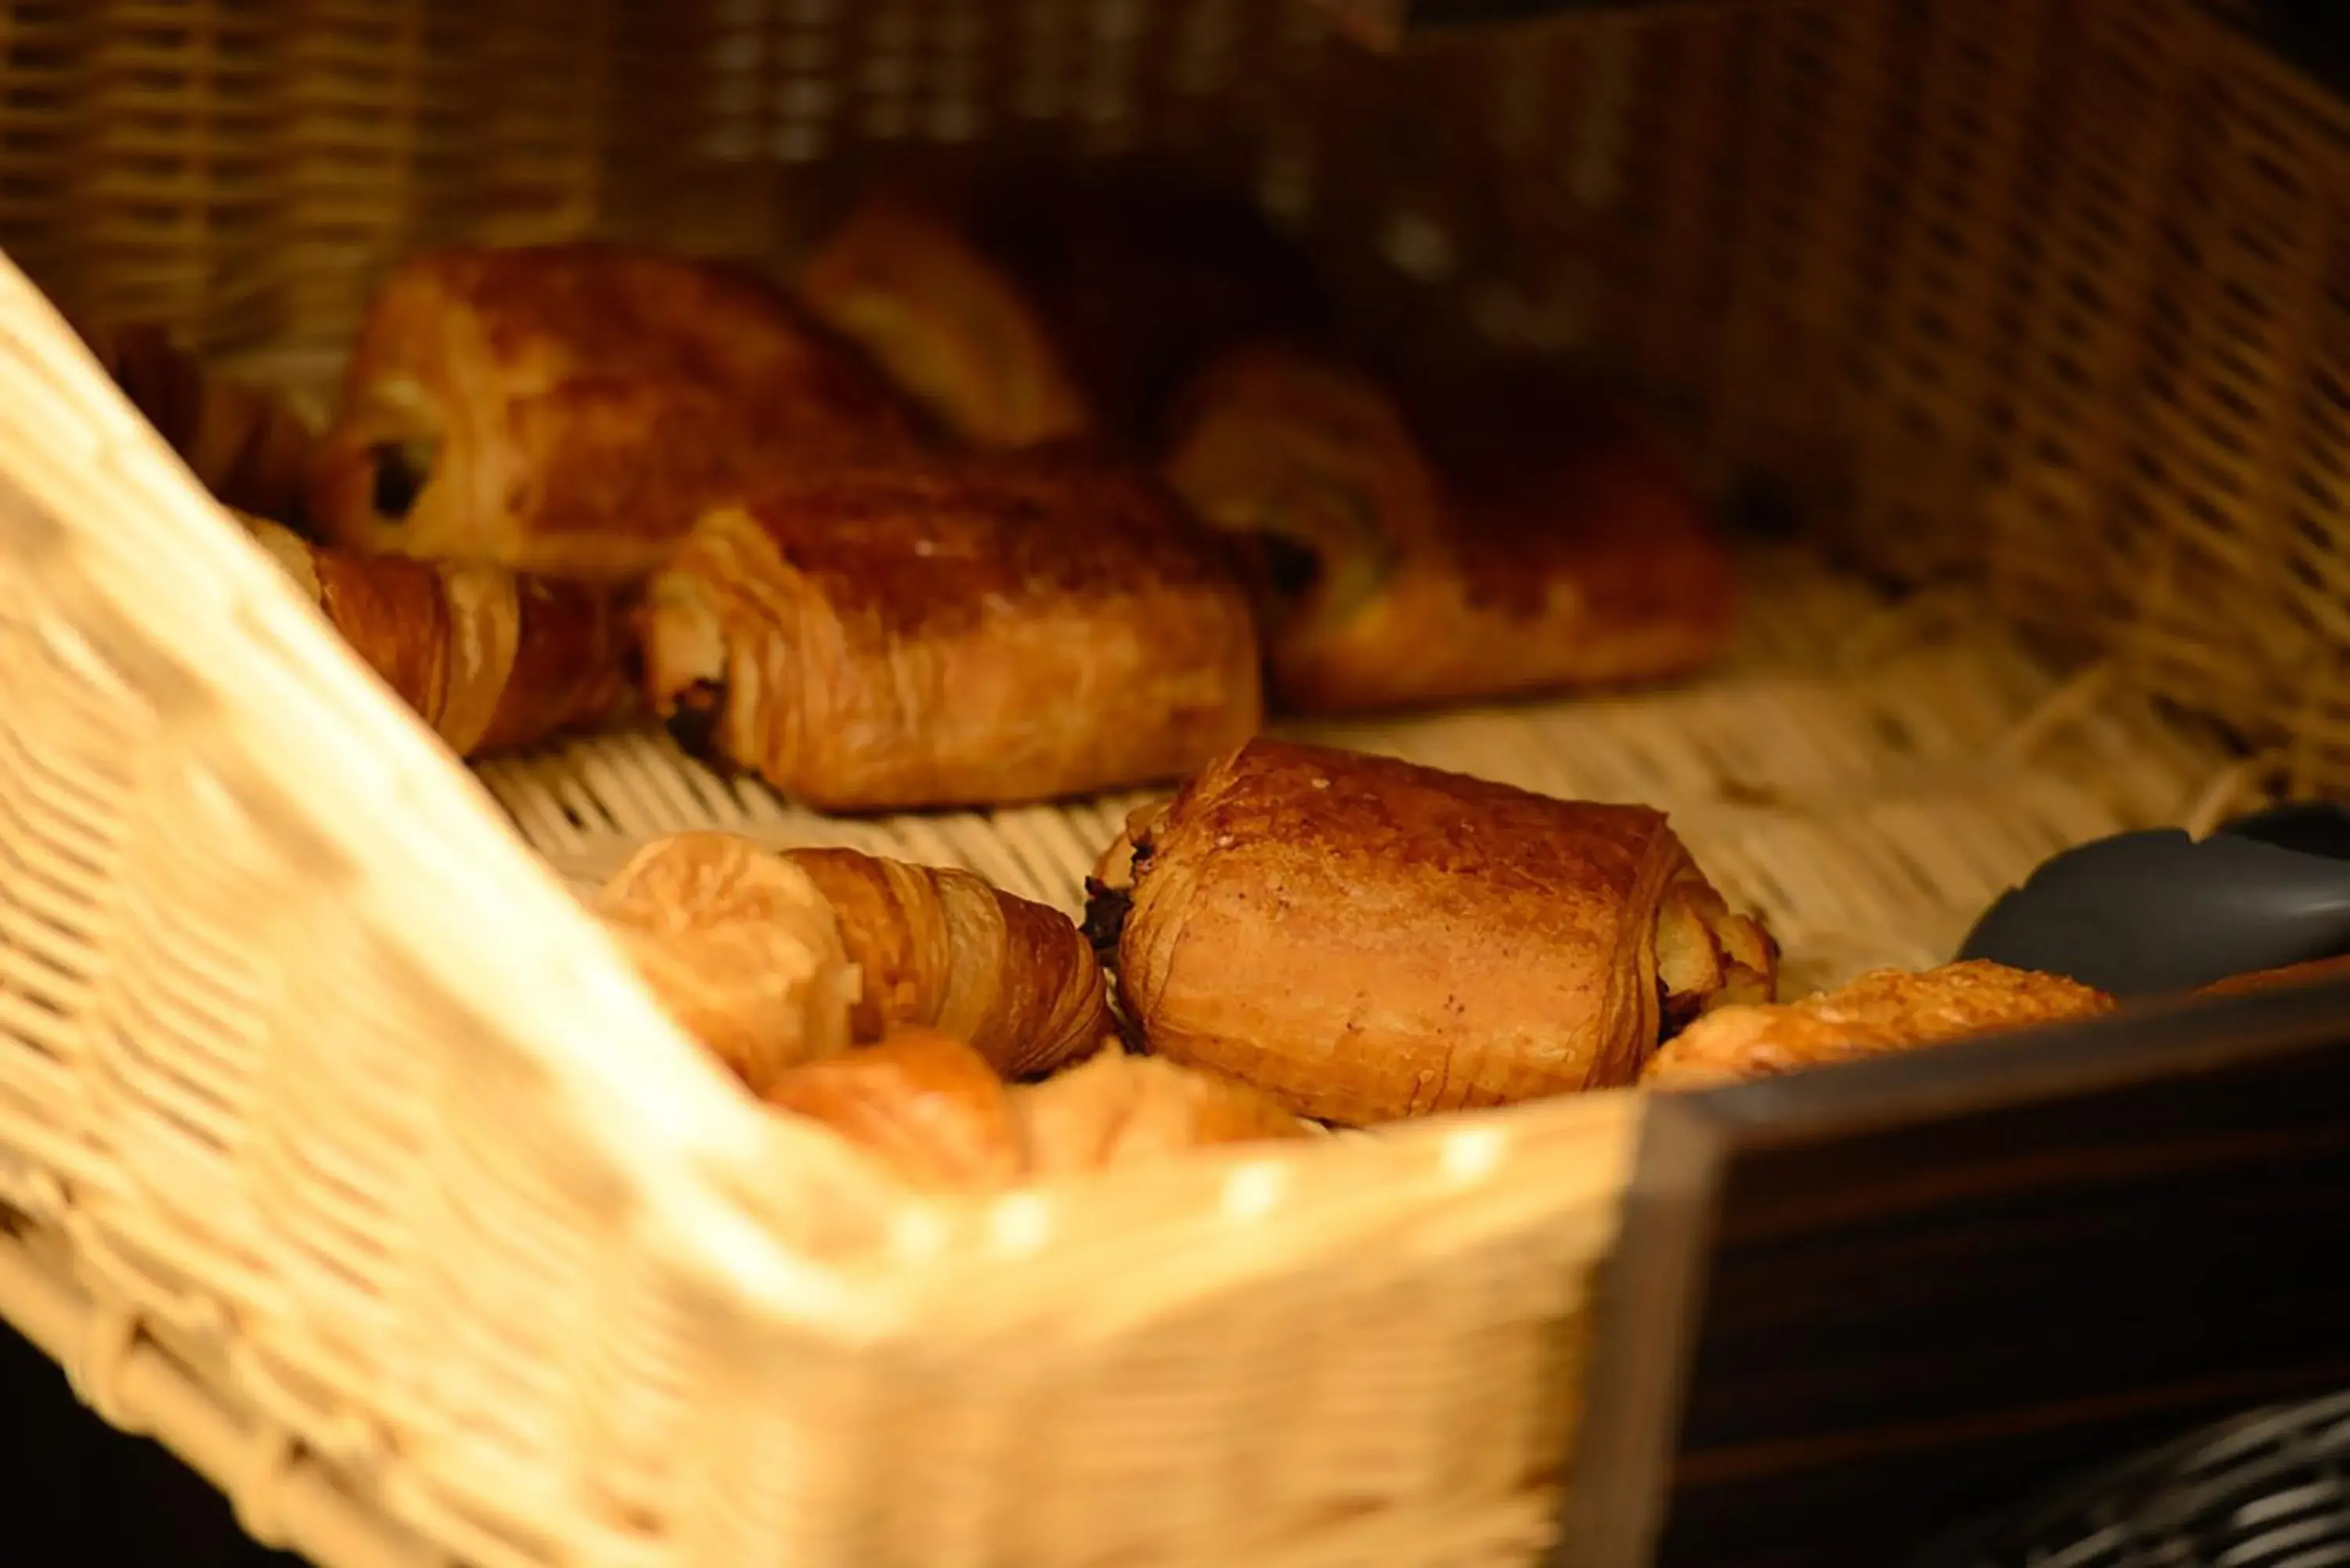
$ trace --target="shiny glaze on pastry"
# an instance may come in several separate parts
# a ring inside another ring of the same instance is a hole
[[[966,870],[917,866],[843,848],[795,848],[780,856],[808,877],[832,905],[849,959],[860,969],[862,990],[850,1026],[860,1042],[908,1029],[935,1029],[966,1041],[1007,1078],[1045,1073],[1093,1050],[1114,1033],[1104,978],[1091,948],[1071,920],[1057,910],[1007,893]]]
[[[474,564],[430,562],[364,555],[313,545],[276,523],[245,515],[247,529],[368,666],[461,757],[532,744],[563,732],[608,724],[624,719],[638,704],[632,665],[635,647],[628,606],[609,589]]]
[[[383,286],[366,315],[309,488],[310,514],[329,540],[369,552],[471,559],[579,577],[629,578],[652,569],[704,508],[762,476],[912,451],[915,430],[898,396],[861,358],[811,320],[784,292],[736,269],[598,244],[431,252],[401,265]]]
[[[1729,558],[1670,463],[1632,418],[1603,399],[1546,386],[1501,392],[1449,418],[1413,420],[1369,378],[1326,359],[1263,344],[1232,352],[1207,369],[1181,403],[1164,467],[1170,482],[1209,523],[1243,539],[1256,566],[1275,694],[1297,709],[1336,711],[1411,706],[1660,679],[1700,667],[1721,652],[1733,627],[1734,587]],[[1423,439],[1423,425],[1446,432],[1441,446]]]
[[[1239,1142],[1291,1139],[1308,1136],[1308,1128],[1278,1102],[1254,1087],[1208,1071],[1112,1048],[1013,1095],[1013,1110],[1027,1151],[1027,1175],[1041,1179],[1124,1167],[1194,1149]]]
[[[1014,448],[1086,434],[1093,423],[1086,400],[1035,306],[1014,283],[975,248],[952,220],[905,198],[881,194],[864,202],[821,244],[802,272],[799,295],[816,317],[862,348],[954,439],[975,447]]]
[[[675,1023],[702,1043],[756,1094],[794,1066],[837,1054],[849,1046],[849,1011],[858,993],[858,972],[847,955],[831,904],[806,873],[736,835],[702,830],[668,836],[642,846],[598,891],[591,904]]]
[[[1168,1062],[1107,1050],[1038,1084],[1007,1087],[979,1053],[949,1033],[913,1030],[789,1071],[764,1096],[772,1106],[823,1123],[862,1147],[912,1187],[931,1191],[984,1194],[1026,1181],[1058,1179],[1131,1168],[1202,1147],[1307,1137],[1309,1129],[1270,1098],[1245,1085]]]
[[[1907,1051],[1976,1034],[2096,1015],[2116,1005],[2111,996],[2066,979],[1976,960],[1919,971],[1877,970],[1827,992],[1785,1003],[1725,1007],[1699,1020],[1657,1052],[1640,1075],[1644,1086],[1674,1090],[1709,1087],[1820,1065]]]
[[[1257,1085],[1299,1115],[1350,1125],[1631,1083],[1667,1024],[1728,1000],[1770,995],[1776,951],[1754,922],[1726,911],[1659,813],[1645,807],[1569,802],[1381,757],[1260,739],[1213,763],[1159,811],[1139,813],[1096,871],[1087,929],[1114,958],[1127,1020],[1154,1053]]]
[[[1007,1089],[987,1060],[962,1040],[937,1031],[920,1030],[903,1033],[837,1056],[797,1066],[771,1083],[762,1097],[774,1107],[822,1123],[865,1150],[908,1184],[922,1189],[982,1191],[1010,1186],[1024,1173],[1026,1151],[1013,1117]]]
[[[1256,648],[1247,599],[1219,545],[1148,477],[1087,450],[1051,447],[811,477],[708,514],[650,588],[645,652],[650,695],[687,749],[748,769],[819,809],[868,810],[1033,801],[1178,776],[1255,730],[1262,713]]]

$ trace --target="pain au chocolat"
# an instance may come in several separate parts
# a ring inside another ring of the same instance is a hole
[[[1734,584],[1729,557],[1664,452],[1627,409],[1595,391],[1533,377],[1503,377],[1413,417],[1371,377],[1332,359],[1268,344],[1227,353],[1201,375],[1179,408],[1164,472],[1206,522],[1235,537],[1253,564],[1276,696],[1297,710],[1337,711],[1413,706],[1655,680],[1698,669],[1721,651],[1733,627]]]
[[[1757,923],[1730,912],[1656,810],[1560,800],[1391,759],[1259,738],[1213,762],[1165,805],[1141,810],[1094,873],[1087,929],[1113,960],[1127,1021],[1151,1052],[1256,1085],[1304,1116],[1356,1125],[1632,1083],[1667,1030],[1719,1003],[1769,997],[1776,950]]]
[[[377,553],[473,559],[576,577],[635,578],[655,566],[705,507],[769,471],[881,457],[912,449],[918,439],[903,401],[854,349],[832,337],[782,290],[737,269],[602,244],[430,252],[400,265],[367,311],[308,490],[310,518],[331,542]]]
[[[650,698],[687,750],[754,772],[788,794],[822,810],[900,809],[1032,801],[1180,776],[1253,732],[1262,714],[1256,644],[1246,597],[1218,544],[1146,474],[1086,448],[1052,447],[806,475],[707,514],[650,588],[644,656]]]

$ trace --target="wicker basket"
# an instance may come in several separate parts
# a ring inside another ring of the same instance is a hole
[[[650,833],[699,823],[959,863],[1065,907],[1123,803],[861,823],[819,821],[632,735],[460,771],[337,646],[106,384],[49,306],[171,322],[225,364],[317,392],[383,267],[421,242],[597,234],[775,259],[877,165],[1030,152],[1169,154],[1254,192],[1367,299],[1434,292],[1495,336],[1592,352],[1676,398],[1713,471],[1792,497],[1808,542],[1755,548],[1751,625],[1724,669],[1676,692],[1324,732],[1541,788],[1666,805],[1716,880],[1783,934],[1798,982],[1945,956],[1987,899],[2056,847],[2123,826],[2207,816],[2266,788],[2350,784],[2350,176],[2332,106],[2186,0],[1852,0],[1606,16],[1436,39],[1386,58],[1333,39],[1304,5],[1123,0],[5,0],[0,15],[0,1305],[116,1424],[159,1434],[234,1495],[253,1532],[345,1568],[367,1565],[1289,1564],[1523,1561],[1549,1539],[1577,1394],[1589,1274],[1609,1252],[1641,1102],[1613,1094],[1178,1165],[981,1205],[905,1202],[834,1141],[757,1113],[663,1022],[567,893]]]

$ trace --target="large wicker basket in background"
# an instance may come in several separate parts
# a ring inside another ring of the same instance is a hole
[[[495,763],[470,781],[347,659],[109,389],[34,287],[90,316],[166,320],[223,362],[317,395],[382,269],[422,243],[597,234],[781,262],[876,168],[1015,156],[1169,156],[1248,191],[1318,250],[1365,313],[1434,297],[1496,336],[1596,356],[1671,400],[1723,494],[1782,497],[1804,538],[1754,548],[1747,634],[1726,669],[1686,691],[1323,732],[1545,789],[1664,805],[1724,888],[1771,915],[1799,980],[1945,956],[1982,903],[2055,847],[2123,826],[2208,815],[2268,788],[2350,784],[2350,175],[2332,105],[2188,0],[1838,0],[1582,18],[1432,39],[1385,58],[1329,37],[1312,6],[1243,0],[8,0],[1,18],[0,331],[0,1309],[62,1359],[110,1420],[159,1433],[235,1495],[255,1532],[339,1564],[1191,1564],[1517,1561],[1548,1538],[1577,1393],[1588,1272],[1608,1254],[1639,1102],[1610,1094],[965,1205],[910,1204],[831,1140],[756,1114],[666,1025],[566,894],[650,833],[699,822],[963,863],[1065,907],[1124,803],[852,824],[818,821],[638,735]]]

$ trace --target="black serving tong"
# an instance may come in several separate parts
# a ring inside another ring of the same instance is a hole
[[[2199,842],[2178,828],[2133,832],[2095,841],[2055,856],[1991,906],[1968,937],[1960,955],[2063,975],[2125,998],[2189,991],[2239,974],[2350,953],[2350,809],[2327,802],[2282,806],[2236,819]]]

